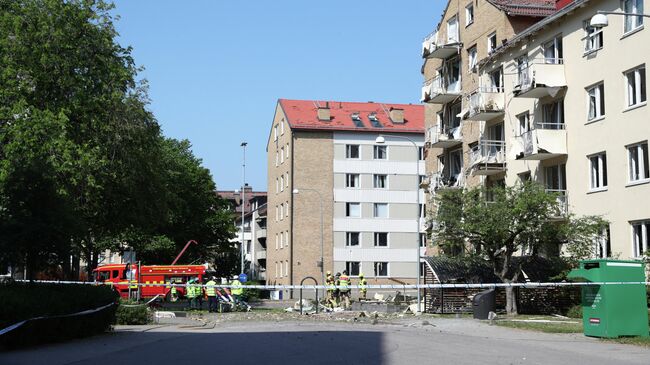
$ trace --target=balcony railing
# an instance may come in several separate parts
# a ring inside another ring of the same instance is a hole
[[[547,96],[555,96],[560,89],[566,87],[566,80],[564,72],[564,68],[563,59],[551,58],[544,59],[535,61],[519,71],[513,86],[513,92],[515,97],[535,98],[539,98]]]
[[[429,129],[429,140],[431,147],[440,148],[447,148],[455,146],[461,144],[462,142],[461,126],[458,126],[451,128],[444,125],[440,126],[436,125]]]
[[[430,180],[430,191],[435,192],[436,190],[445,189],[462,188],[464,185],[464,176],[460,170],[456,172],[444,173],[440,172],[432,173],[429,178]]]
[[[423,84],[421,97],[421,101],[431,103],[442,104],[450,102],[459,97],[461,93],[460,88],[460,79],[450,83],[446,79],[439,75],[427,81]]]
[[[505,152],[506,150],[505,141],[497,140],[479,140],[478,144],[470,149],[469,166],[472,173],[476,175],[493,175],[505,171],[506,165],[506,157]]]
[[[555,211],[551,212],[551,216],[556,219],[565,219],[568,215],[568,198],[567,191],[563,189],[546,189],[546,193],[551,193],[556,195],[557,205]]]
[[[468,108],[468,120],[489,120],[504,114],[504,109],[505,97],[503,87],[482,87],[469,94],[467,98]]]
[[[422,58],[434,58],[445,59],[454,55],[458,53],[458,50],[461,44],[453,39],[448,42],[439,42],[437,32],[432,32],[423,40],[422,49]]]
[[[566,133],[564,129],[565,125],[562,123],[550,122],[544,123],[536,123],[534,129],[522,134],[519,138],[523,152],[517,154],[517,159],[526,160],[544,160],[555,157],[562,156],[567,154]]]

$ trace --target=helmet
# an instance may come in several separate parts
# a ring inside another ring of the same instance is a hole
[[[330,276],[328,275],[331,275],[331,271],[327,271],[326,274],[326,275]]]
[[[360,273],[359,276],[359,278],[364,278],[364,274],[362,273]]]
[[[232,278],[233,280],[237,280],[239,277],[236,275],[235,274]]]
[[[343,274],[343,275],[347,275],[348,274],[346,269],[345,271],[344,269]]]
[[[216,280],[216,277],[215,276],[211,276],[211,280]]]
[[[341,274],[342,273],[338,272],[336,274],[337,277],[341,276]]]

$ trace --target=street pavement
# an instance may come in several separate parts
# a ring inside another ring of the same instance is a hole
[[[650,349],[602,341],[577,334],[547,334],[493,326],[466,318],[456,319],[437,318],[421,316],[376,323],[349,319],[317,321],[292,318],[272,321],[222,321],[217,317],[207,317],[201,323],[188,318],[179,318],[162,325],[140,326],[118,326],[113,333],[82,340],[0,353],[0,365],[53,365],[86,364],[103,365],[154,364],[158,365],[201,364],[328,364],[451,364],[455,365],[470,364],[650,364]]]

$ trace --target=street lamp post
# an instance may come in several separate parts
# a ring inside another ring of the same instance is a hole
[[[608,26],[608,21],[607,14],[614,15],[634,16],[643,17],[650,17],[650,14],[636,13],[617,12],[609,11],[599,11],[590,19],[590,26],[596,28],[602,28]]]
[[[239,145],[243,148],[242,176],[241,204],[241,245],[240,249],[241,269],[240,273],[244,273],[244,253],[245,237],[244,224],[246,204],[245,199],[245,194],[246,182],[245,184],[246,176],[246,150],[247,142],[243,142]]]
[[[323,198],[320,192],[316,190],[312,189],[304,188],[295,188],[292,192],[297,195],[302,190],[316,193],[319,197],[320,209],[320,252],[321,250],[320,257],[320,267],[322,283],[324,285],[325,281],[324,270],[324,259],[323,236]],[[295,205],[294,208],[295,211]]]
[[[420,175],[419,164],[420,157],[419,146],[410,138],[402,136],[391,135],[390,138],[396,138],[406,140],[413,144],[416,154],[416,199],[417,203],[416,208],[416,224],[417,228],[416,245],[416,250],[417,254],[416,265],[417,272],[416,285],[420,286],[420,278],[421,274],[420,269],[420,247],[421,241],[420,234],[420,183],[419,179]],[[417,295],[417,311],[420,312],[421,310],[420,304],[421,300],[420,288],[416,287]],[[379,135],[375,141],[378,144],[384,144],[386,140],[384,135]]]

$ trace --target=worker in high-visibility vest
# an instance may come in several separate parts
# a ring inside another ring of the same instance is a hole
[[[348,309],[350,306],[350,291],[349,286],[351,285],[351,281],[347,273],[347,271],[343,271],[339,278],[338,283],[339,295],[339,299],[344,309]]]
[[[218,303],[217,296],[217,290],[215,286],[217,285],[216,280],[216,279],[213,275],[208,282],[206,284],[205,292],[206,292],[208,299],[208,308],[209,312],[217,312]]]
[[[367,281],[364,277],[364,273],[360,273],[359,276],[359,284],[358,282],[359,288],[359,300],[366,300],[367,298]]]
[[[332,309],[337,305],[335,297],[335,289],[336,291],[335,283],[335,279],[331,272],[332,271],[327,271],[325,282],[327,289],[326,305]]]
[[[188,302],[190,310],[196,309],[195,308],[195,303],[196,293],[193,282],[194,282],[194,279],[190,279],[186,284],[186,291],[185,295],[188,300]]]
[[[170,282],[167,283],[172,285],[170,288],[170,301],[175,302],[177,301],[178,297],[177,290],[176,286],[172,286],[176,283]]]
[[[231,289],[231,293],[236,301],[241,301],[241,297],[243,293],[242,283],[239,281],[239,277],[237,276],[233,276],[233,279],[230,285],[232,286]]]
[[[203,292],[203,288],[201,282],[201,280],[197,277],[195,281],[196,308],[200,310],[202,310],[203,297],[204,293]]]

